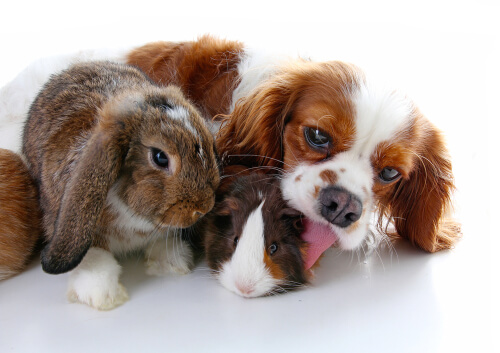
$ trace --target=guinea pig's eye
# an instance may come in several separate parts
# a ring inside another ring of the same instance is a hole
[[[384,183],[390,183],[400,178],[401,176],[400,172],[397,170],[393,168],[389,167],[385,167],[379,174],[379,179]]]
[[[233,243],[235,248],[236,248],[239,240],[239,237],[235,237]]]
[[[165,169],[169,167],[169,161],[168,157],[164,152],[160,150],[155,148],[151,148],[151,157],[153,161],[158,167],[163,168]]]
[[[317,149],[326,150],[324,149],[329,149],[332,139],[328,134],[317,128],[304,127],[304,136],[307,142],[312,148]]]
[[[270,255],[273,255],[278,249],[278,245],[276,243],[272,243],[269,248]]]

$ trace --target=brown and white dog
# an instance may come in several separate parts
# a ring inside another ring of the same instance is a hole
[[[158,84],[177,84],[208,120],[216,116],[215,122],[222,122],[222,128],[214,124],[218,150],[226,165],[237,164],[281,174],[282,193],[290,205],[305,214],[312,222],[311,232],[328,232],[332,236],[319,247],[318,254],[334,242],[342,249],[354,249],[360,246],[371,232],[370,225],[374,219],[381,234],[395,235],[387,225],[392,223],[398,236],[409,239],[412,244],[430,253],[452,247],[461,234],[459,224],[449,218],[454,187],[451,163],[441,132],[424,116],[410,99],[395,91],[378,87],[356,66],[340,62],[313,62],[301,59],[277,59],[246,48],[242,43],[205,36],[193,42],[157,42],[115,54],[105,53],[81,53],[61,59],[37,80],[33,80],[34,72],[40,73],[40,65],[21,75],[0,93],[0,123],[22,119],[29,106],[18,104],[9,104],[5,101],[29,102],[48,75],[77,61],[108,58],[137,66]]]

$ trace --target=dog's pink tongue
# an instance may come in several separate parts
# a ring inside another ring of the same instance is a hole
[[[304,264],[306,270],[312,267],[324,251],[331,247],[338,238],[336,234],[326,225],[320,224],[313,222],[306,218],[304,221],[304,230],[301,236],[304,241],[308,243],[308,248],[305,259]]]

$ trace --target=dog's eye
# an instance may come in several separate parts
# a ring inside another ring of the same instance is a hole
[[[236,249],[239,239],[239,237],[238,236],[234,238],[233,244]]]
[[[306,140],[310,146],[316,149],[328,149],[331,142],[331,137],[326,133],[316,128],[306,127],[304,129],[304,135]]]
[[[270,255],[273,255],[278,249],[278,245],[276,243],[272,243],[269,248]]]
[[[153,162],[159,167],[162,168],[168,168],[169,164],[169,160],[167,155],[162,151],[158,149],[154,148],[151,149],[151,154]]]
[[[380,180],[384,183],[389,183],[394,181],[398,179],[401,175],[399,171],[393,168],[389,167],[385,167],[379,174],[379,176]]]

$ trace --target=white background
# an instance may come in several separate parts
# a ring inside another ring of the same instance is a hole
[[[17,1],[2,5],[0,16],[0,85],[4,85],[32,61],[40,57],[88,48],[116,47],[158,40],[191,40],[205,33],[242,41],[253,46],[308,55],[317,60],[343,60],[352,62],[394,84],[414,99],[424,113],[445,132],[453,158],[457,188],[456,214],[463,224],[464,237],[454,250],[430,255],[414,249],[403,242],[396,244],[396,253],[381,248],[379,254],[365,260],[363,256],[331,250],[326,254],[311,286],[303,290],[276,297],[243,299],[222,288],[203,266],[190,275],[153,278],[145,277],[142,262],[133,258],[124,262],[123,282],[130,295],[130,301],[112,312],[99,312],[82,305],[67,303],[65,296],[67,275],[52,276],[44,273],[36,261],[24,274],[0,283],[0,352],[92,352],[109,351],[136,352],[439,352],[490,352],[500,348],[494,337],[499,330],[499,301],[498,227],[493,225],[498,218],[499,143],[497,133],[499,90],[500,6],[498,1],[338,1],[236,2],[145,1],[108,3],[104,1]]]

